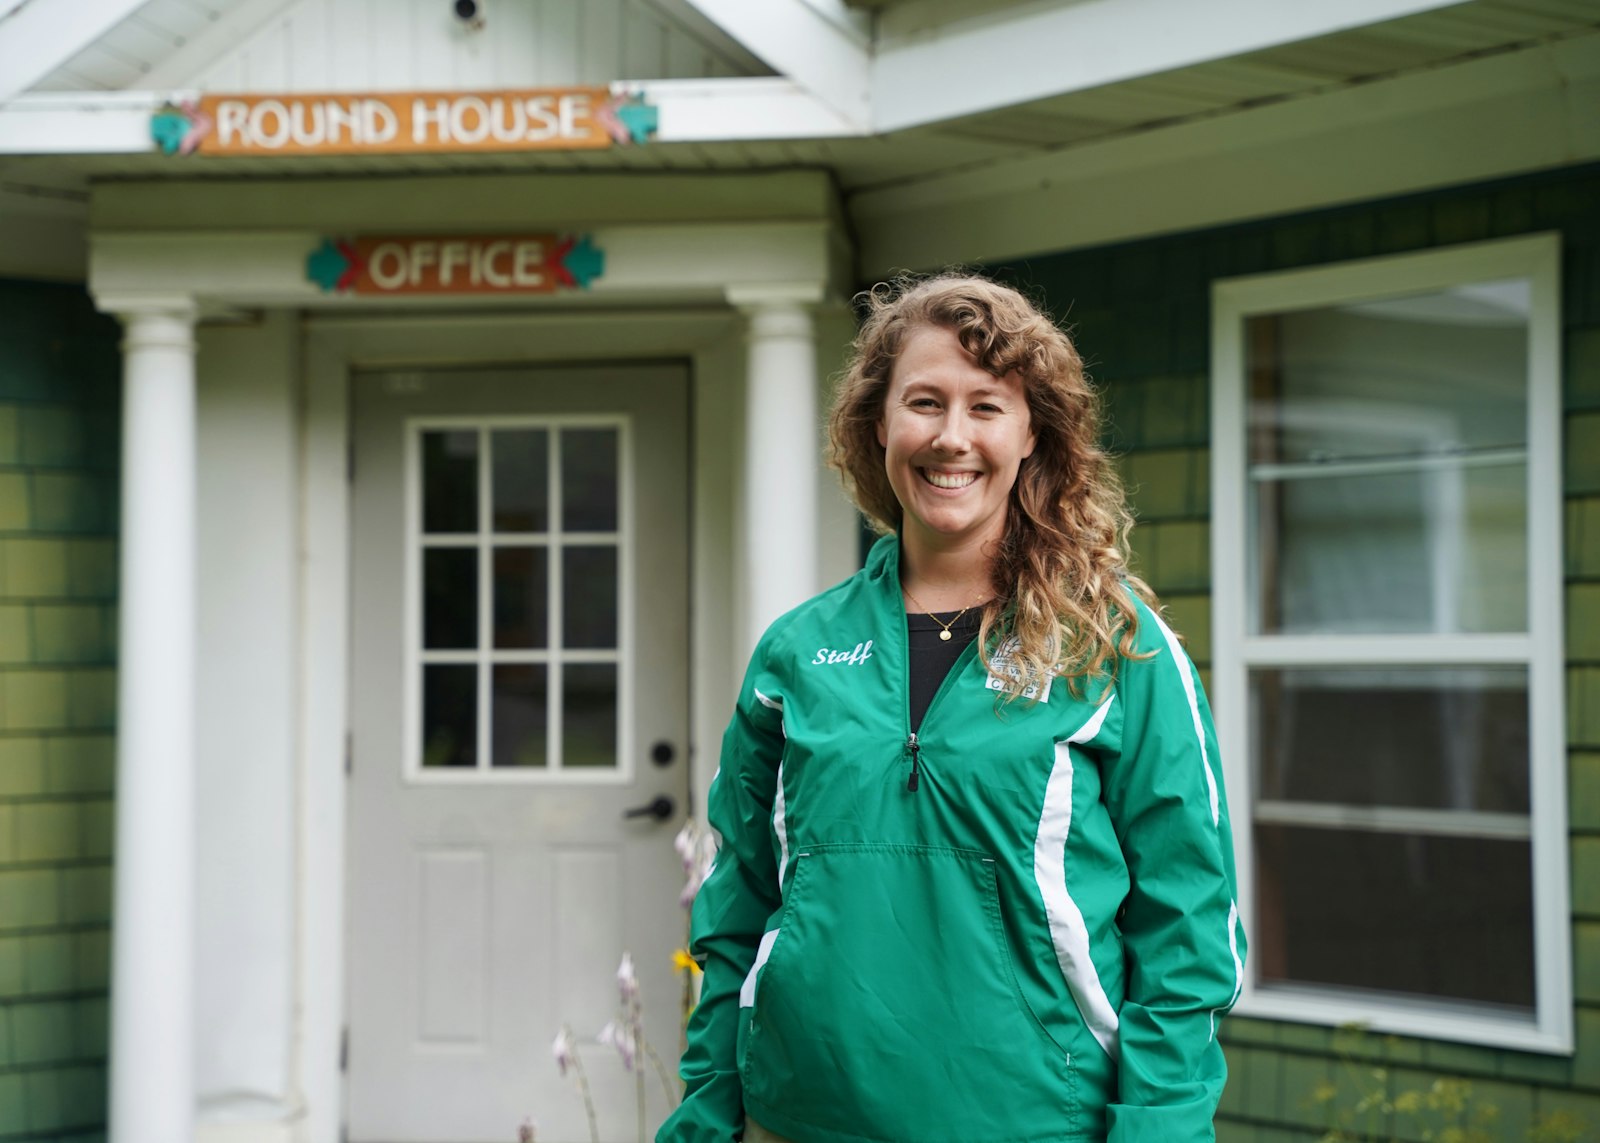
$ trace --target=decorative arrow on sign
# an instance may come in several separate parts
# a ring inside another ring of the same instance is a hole
[[[659,130],[659,110],[647,103],[641,93],[614,95],[596,109],[596,117],[615,142],[624,145],[645,143]]]
[[[307,278],[321,286],[324,292],[342,291],[350,289],[366,267],[366,262],[354,245],[346,241],[325,238],[322,244],[307,258]]]
[[[556,253],[555,265],[562,284],[588,290],[592,281],[603,274],[605,262],[604,252],[594,245],[590,236],[585,234],[575,240],[569,237],[562,242]]]
[[[333,292],[349,267],[349,261],[330,239],[325,238],[320,246],[309,255],[307,262],[307,278],[319,285],[324,292]]]
[[[165,155],[190,155],[214,127],[214,120],[201,109],[197,101],[185,100],[178,105],[167,103],[153,115],[150,127],[151,137]]]

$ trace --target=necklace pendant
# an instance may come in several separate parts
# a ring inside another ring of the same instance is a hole
[[[940,641],[950,641],[952,637],[949,630],[942,630],[939,634]]]

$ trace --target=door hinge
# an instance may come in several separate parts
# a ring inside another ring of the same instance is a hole
[[[344,770],[347,777],[353,773],[353,734],[347,731],[344,747]]]
[[[341,1030],[339,1065],[340,1073],[348,1072],[349,1060],[349,1031],[348,1026],[344,1026]]]
[[[356,475],[356,448],[353,436],[347,441],[347,483],[353,483]]]

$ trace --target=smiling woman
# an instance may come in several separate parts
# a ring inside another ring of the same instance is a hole
[[[1005,527],[1007,502],[1021,462],[1034,453],[1035,440],[1022,379],[1013,371],[997,378],[981,367],[962,345],[954,329],[924,325],[908,332],[892,374],[877,432],[887,477],[903,512],[902,542],[933,558],[963,551],[978,552],[999,539]],[[945,599],[946,585],[923,582],[920,597],[969,607],[971,601]]]
[[[1082,1143],[1209,1139],[1226,1072],[1215,1028],[1239,995],[1244,951],[1235,898],[1231,836],[1208,706],[1193,665],[1126,564],[1130,516],[1099,436],[1098,404],[1068,337],[1016,292],[978,277],[945,277],[875,291],[829,421],[834,459],[858,505],[883,533],[862,572],[778,619],[757,646],[727,734],[707,810],[723,846],[694,906],[693,947],[706,972],[682,1064],[687,1096],[658,1134],[658,1143],[744,1140],[762,1143],[1007,1143],[1036,1138]]]

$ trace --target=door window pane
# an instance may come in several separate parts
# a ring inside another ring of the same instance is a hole
[[[615,767],[617,763],[617,668],[611,664],[569,664],[564,669],[563,692],[563,765],[571,767]]]
[[[562,526],[564,531],[616,531],[618,524],[618,434],[614,428],[566,429],[561,432],[562,506]]]
[[[478,530],[479,434],[475,429],[463,430],[431,431],[422,433],[422,495],[423,509],[422,530],[429,534],[474,532]]]
[[[466,649],[478,646],[478,551],[474,548],[452,548],[426,548],[423,561],[424,647],[430,649]]]
[[[1529,734],[1526,668],[1455,667],[1406,669],[1257,669],[1250,673],[1254,755],[1260,800],[1415,808],[1526,815],[1529,811]]]
[[[541,546],[524,547],[496,547],[494,554],[494,628],[496,648],[542,648],[548,646],[548,548]]]
[[[497,767],[546,767],[548,760],[548,668],[542,664],[496,665],[493,672],[492,711],[493,731],[492,764]]]
[[[493,463],[493,529],[497,532],[543,532],[549,529],[549,431],[544,429],[499,430],[491,434]]]
[[[612,648],[617,645],[618,621],[617,549],[613,546],[566,547],[563,551],[562,607],[564,627],[563,645],[575,648]]]
[[[476,765],[477,687],[477,666],[469,664],[429,664],[423,667],[422,724],[422,763],[424,767],[472,767]]]
[[[1505,1005],[1529,1011],[1534,1003],[1531,846],[1527,840],[1433,836],[1256,824],[1257,921],[1250,934],[1251,953],[1263,981],[1367,989],[1423,997]]]

